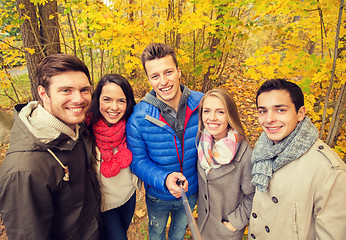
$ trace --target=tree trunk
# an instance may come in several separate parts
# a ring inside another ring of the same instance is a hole
[[[20,28],[24,47],[26,49],[25,56],[26,59],[28,72],[31,84],[31,91],[33,100],[38,100],[39,98],[37,91],[38,85],[36,74],[36,68],[43,58],[48,55],[60,52],[59,27],[57,15],[57,1],[48,1],[45,5],[41,5],[37,8],[30,0],[16,0],[16,4],[19,15],[21,19],[25,19]],[[40,19],[37,18],[37,11],[39,11]]]
[[[93,50],[91,46],[89,44],[88,48],[90,61],[90,68],[89,68],[91,75],[91,85],[94,86],[94,63]],[[86,25],[87,31],[87,35],[89,39],[92,39],[92,36],[91,31],[89,27],[89,20],[87,17],[87,27]],[[88,0],[86,0],[85,3],[88,7],[89,5]]]
[[[83,46],[82,48],[81,40],[80,40],[77,28],[76,23],[74,19],[74,16],[72,10],[70,11],[71,19],[71,20],[73,24],[75,35],[77,39],[78,37],[78,43],[81,59],[84,63],[85,62],[84,57]],[[73,32],[72,28],[71,31]]]
[[[215,69],[215,65],[209,65],[208,68],[207,72],[204,75],[203,79],[202,92],[206,92],[211,89],[212,89],[213,85],[213,82],[211,78],[210,80],[210,77],[212,69]],[[213,56],[217,47],[220,43],[220,39],[214,34],[212,37],[211,42],[209,47],[209,51],[212,53],[212,59],[216,59],[217,58]],[[223,15],[224,14],[218,14],[217,16],[217,20],[218,20],[222,19]],[[217,32],[220,30],[216,29],[216,33]]]
[[[53,1],[51,0],[44,4],[45,5],[40,4],[38,5],[40,18],[40,33],[42,45],[44,46],[44,50],[45,56],[47,56],[53,54],[59,53],[61,52],[59,36],[59,31],[58,12],[57,1]]]
[[[345,113],[344,109],[346,101],[346,84],[344,84],[341,88],[339,92],[338,98],[334,107],[334,112],[329,126],[329,130],[327,135],[326,142],[329,146],[333,146],[334,145],[334,141],[339,129],[343,126],[341,125],[340,127],[340,123],[343,124],[341,120],[341,115]]]
[[[21,19],[27,16],[22,24],[20,28],[23,42],[23,47],[27,49],[27,48],[34,49],[34,53],[31,54],[27,51],[25,52],[25,56],[27,64],[28,73],[31,83],[31,88],[32,98],[36,101],[39,97],[37,91],[37,87],[38,87],[36,79],[36,66],[40,63],[44,56],[43,52],[41,52],[42,48],[41,44],[39,40],[39,31],[38,20],[36,14],[36,9],[35,5],[28,0],[16,0],[17,10]],[[24,5],[24,7],[20,7],[20,5]]]
[[[71,15],[72,17],[72,13],[71,11],[73,10],[70,10],[67,14],[68,21],[68,25],[70,30],[73,43],[73,51],[74,55],[78,55],[77,54],[76,40],[72,24]],[[65,5],[67,5],[67,1],[65,0]]]
[[[181,22],[181,18],[183,14],[184,1],[186,0],[179,0],[178,3],[178,20],[179,24]],[[179,33],[178,29],[176,29],[177,35],[176,33],[176,38],[175,42],[176,46],[176,49],[179,49],[180,48],[181,40],[181,33]]]
[[[130,79],[135,80],[137,82],[138,77],[139,75],[138,68],[133,68],[130,75]],[[131,12],[129,14],[129,26],[133,26],[134,22],[134,13],[132,9]],[[130,6],[134,5],[135,6],[134,0],[129,0],[129,4]],[[131,46],[131,49],[135,50],[135,46],[133,43]],[[130,55],[133,57],[134,55],[132,51],[130,51]]]
[[[337,26],[336,27],[336,31],[335,44],[334,53],[333,64],[331,72],[331,78],[329,84],[329,86],[326,94],[324,106],[322,120],[322,124],[320,134],[320,136],[318,137],[322,138],[323,136],[325,126],[326,122],[326,114],[328,106],[329,98],[332,88],[334,82],[336,63],[336,61],[338,57],[338,47],[340,30],[341,24],[342,14],[344,7],[344,0],[341,0],[340,2],[340,6],[339,10]]]

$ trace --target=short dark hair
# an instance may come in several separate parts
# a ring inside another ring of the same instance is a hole
[[[89,71],[87,67],[80,59],[73,55],[59,54],[54,54],[46,57],[39,63],[36,69],[37,79],[38,81],[38,85],[40,85],[48,92],[50,84],[50,79],[55,76],[68,71],[79,71],[84,73],[88,78],[90,85],[91,85],[90,75]]]
[[[126,110],[123,119],[127,120],[129,118],[133,111],[133,109],[136,103],[134,97],[133,89],[132,88],[129,82],[123,76],[116,74],[108,74],[101,78],[97,85],[93,94],[92,99],[91,106],[89,111],[91,112],[90,126],[92,127],[102,116],[99,109],[100,101],[100,97],[102,90],[103,87],[107,84],[112,83],[116,84],[121,87],[121,88],[125,95],[127,104]]]
[[[176,66],[178,69],[178,66],[176,54],[174,50],[170,45],[162,43],[152,43],[147,46],[146,46],[141,55],[141,61],[144,69],[147,75],[147,71],[145,67],[145,63],[148,61],[156,59],[162,58],[168,55],[171,55]]]
[[[263,83],[262,85],[257,92],[256,99],[256,105],[258,108],[258,99],[259,95],[265,92],[269,92],[273,90],[284,90],[288,92],[292,101],[293,102],[295,106],[296,112],[303,106],[304,106],[304,96],[302,91],[300,87],[296,84],[292,82],[288,81],[284,79],[272,79]]]

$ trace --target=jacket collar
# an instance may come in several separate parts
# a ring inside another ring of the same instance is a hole
[[[38,106],[38,102],[31,102],[27,104],[20,104],[15,106],[14,113],[14,118],[15,122],[11,131],[10,140],[10,145],[9,152],[16,151],[32,151],[36,150],[40,151],[44,151],[48,148],[55,148],[63,150],[68,150],[72,149],[81,135],[88,136],[88,132],[86,127],[84,123],[77,127],[79,130],[75,136],[79,136],[74,139],[70,136],[64,132],[60,132],[56,129],[41,122],[31,118],[32,113]],[[56,119],[56,120],[61,122],[63,124],[60,120]],[[67,128],[69,127],[65,125]]]
[[[149,110],[147,111],[149,115],[153,117],[158,119],[159,117],[159,113],[158,109],[162,109],[162,108],[167,105],[161,101],[162,100],[157,99],[154,90],[151,90],[150,92],[146,94],[144,98],[141,101],[149,104]],[[190,89],[183,85],[181,85],[183,93],[184,94],[188,94],[189,96],[187,99],[187,105],[191,110],[193,113],[199,106],[199,104],[201,97],[198,96],[195,91],[191,91]]]
[[[188,107],[193,111],[199,106],[200,98],[199,98],[194,94],[197,92],[192,91],[187,87],[183,85],[180,85],[182,90],[183,95],[188,95],[187,102]],[[165,108],[166,104],[160,100],[156,98],[156,94],[153,89],[150,92],[145,95],[145,96],[141,101],[148,103],[153,106],[158,108],[161,109]]]
[[[42,142],[45,143],[51,142],[55,139],[62,133],[70,137],[74,140],[77,140],[78,138],[79,127],[76,128],[76,133],[69,127],[58,119],[52,115],[47,111],[36,101],[32,101],[22,108],[18,114],[18,116],[26,126],[31,133],[38,139]]]

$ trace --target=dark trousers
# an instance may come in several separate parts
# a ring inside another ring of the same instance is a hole
[[[124,204],[120,207],[109,210],[105,212],[101,213],[103,231],[102,232],[102,240],[127,240],[127,231],[129,227],[135,210],[136,198],[136,193],[134,193],[132,197]]]

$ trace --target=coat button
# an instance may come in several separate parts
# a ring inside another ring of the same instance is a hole
[[[257,218],[257,214],[256,213],[252,213],[253,218]]]
[[[321,145],[318,147],[320,150],[324,149],[324,147],[325,146]]]
[[[273,195],[272,200],[274,203],[278,203],[278,199],[274,196]]]
[[[205,200],[207,200],[207,195],[205,195]]]
[[[265,226],[265,229],[268,234],[270,231],[269,227],[267,226]]]
[[[251,234],[252,239],[256,239],[255,235],[253,234]]]
[[[205,209],[206,214],[207,213],[207,209]]]

